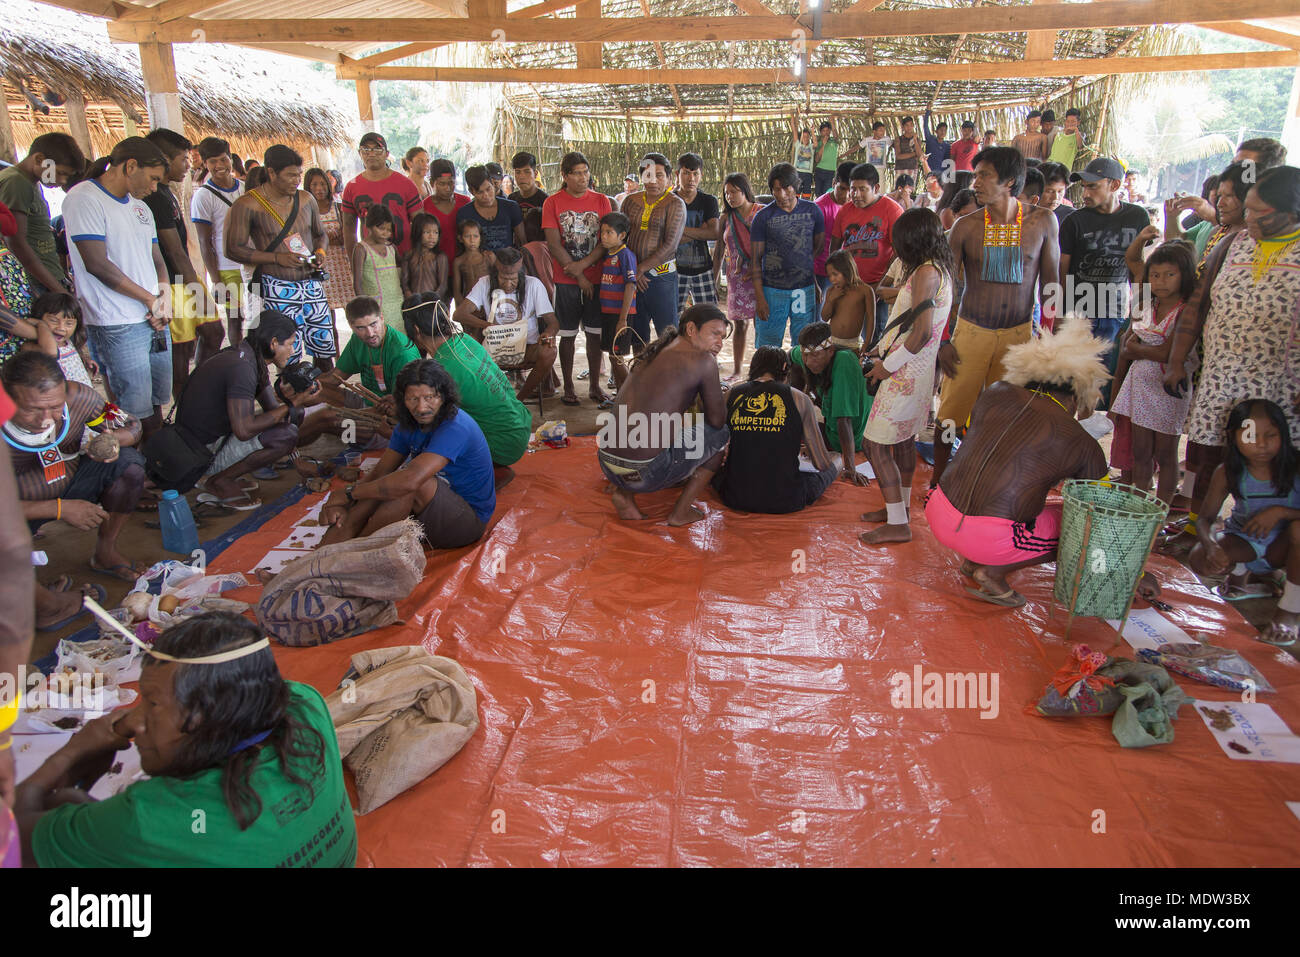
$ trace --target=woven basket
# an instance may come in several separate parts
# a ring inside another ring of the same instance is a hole
[[[1064,504],[1054,594],[1072,614],[1121,620],[1127,613],[1156,534],[1166,519],[1168,508],[1156,495],[1132,486],[1110,482],[1072,479],[1063,484]]]

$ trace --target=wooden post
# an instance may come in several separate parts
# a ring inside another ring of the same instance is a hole
[[[1281,141],[1288,150],[1288,155],[1293,158],[1290,161],[1293,166],[1297,161],[1294,157],[1300,156],[1300,67],[1297,67],[1293,73],[1292,83],[1288,105],[1284,121]]]
[[[377,131],[375,118],[376,110],[372,85],[370,80],[358,78],[356,82],[356,90],[359,116],[361,124],[368,131]]]
[[[1103,137],[1107,124],[1113,82],[1113,78],[1108,77],[1103,81],[1106,85],[1103,97],[1100,117],[1095,141],[1098,155],[1104,156]]]
[[[172,44],[148,42],[138,44],[139,53],[144,83],[146,104],[151,129],[165,128],[184,134],[183,123]]]
[[[17,162],[16,145],[6,99],[1,85],[0,88],[0,159],[10,163]]]
[[[65,106],[71,134],[82,150],[88,161],[95,156],[88,125],[85,100],[80,91],[66,93]]]

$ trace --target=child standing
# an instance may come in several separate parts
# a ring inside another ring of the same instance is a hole
[[[38,341],[28,344],[27,348],[37,348],[56,358],[67,380],[74,381],[93,388],[91,374],[98,374],[98,368],[86,351],[86,335],[79,307],[75,298],[66,292],[46,292],[36,299],[31,305],[32,321],[38,332]]]
[[[1240,403],[1229,413],[1225,462],[1215,469],[1196,527],[1198,542],[1191,554],[1192,569],[1201,574],[1229,574],[1220,594],[1231,601],[1268,594],[1269,589],[1249,586],[1250,573],[1266,574],[1274,568],[1286,568],[1286,583],[1271,624],[1259,636],[1260,641],[1279,646],[1295,644],[1300,626],[1300,488],[1297,457],[1286,416],[1275,403],[1265,400],[1248,400]],[[1216,518],[1228,495],[1235,503],[1221,533],[1212,531]]]
[[[1117,416],[1127,416],[1131,424],[1131,463],[1133,484],[1144,490],[1150,486],[1154,464],[1159,470],[1158,495],[1167,505],[1173,501],[1180,477],[1178,450],[1179,440],[1191,402],[1191,389],[1181,399],[1169,395],[1162,386],[1178,317],[1196,285],[1196,264],[1191,246],[1177,241],[1160,245],[1140,268],[1140,297],[1131,330],[1122,338],[1116,378],[1121,384],[1111,411]],[[1122,467],[1127,464],[1118,429],[1112,463]],[[1185,368],[1189,375],[1198,363],[1194,352],[1188,356]],[[1133,245],[1138,246],[1149,231],[1144,229]]]
[[[358,296],[374,298],[379,302],[385,322],[390,328],[404,334],[401,308],[402,298],[401,270],[393,243],[394,221],[392,214],[386,206],[377,204],[369,209],[365,217],[366,237],[354,247],[352,268],[355,289]]]
[[[479,224],[475,220],[463,219],[457,222],[458,252],[453,268],[452,290],[453,296],[458,303],[462,300],[482,277],[487,275],[493,260],[492,254],[481,250],[482,236]]]
[[[836,344],[857,352],[861,351],[864,339],[869,343],[874,331],[875,295],[871,287],[861,279],[850,251],[840,250],[827,258],[826,271],[830,283],[822,303],[821,319],[831,326],[831,340]]]
[[[449,291],[449,263],[446,255],[441,249],[440,224],[435,216],[425,213],[419,213],[413,218],[411,226],[412,242],[411,248],[402,263],[402,286],[405,297],[430,292],[436,294],[440,300],[445,300]]]
[[[625,244],[630,225],[629,218],[619,212],[605,214],[599,221],[599,238],[606,255],[602,267],[599,295],[602,315],[601,334],[601,349],[609,355],[616,386],[620,390],[629,373],[621,357],[631,352],[633,333],[629,332],[629,318],[635,314],[635,297],[638,265],[635,255]],[[600,404],[602,408],[612,407],[615,401],[611,398]]]

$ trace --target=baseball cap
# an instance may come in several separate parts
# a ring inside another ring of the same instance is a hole
[[[368,144],[372,144],[381,148],[387,149],[387,144],[385,138],[377,132],[370,131],[364,134],[359,142],[359,148],[365,148]]]
[[[489,178],[495,180],[502,180],[504,176],[504,169],[501,164],[494,162],[490,162],[485,165]]]
[[[1081,181],[1093,183],[1103,179],[1123,180],[1125,173],[1123,166],[1116,160],[1104,157],[1100,157],[1091,161],[1083,170],[1072,173],[1070,177],[1070,182],[1077,182]]]
[[[638,175],[634,173],[628,173],[624,178],[624,182],[635,183],[639,183],[640,179]]]

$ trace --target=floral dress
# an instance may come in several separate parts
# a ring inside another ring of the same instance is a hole
[[[1294,414],[1293,405],[1300,388],[1300,241],[1292,242],[1256,280],[1258,245],[1244,230],[1237,234],[1208,293],[1211,301],[1202,336],[1203,349],[1201,375],[1188,418],[1187,431],[1189,441],[1212,446],[1224,446],[1227,417],[1236,403],[1251,398],[1269,399],[1281,407],[1290,421],[1293,442],[1300,442],[1300,417]]]
[[[738,213],[733,212],[726,217],[727,225],[724,233],[725,251],[725,269],[727,280],[726,312],[730,320],[751,320],[755,318],[756,306],[751,277],[751,247],[750,227],[761,206],[755,204],[748,221],[742,220]]]
[[[1129,416],[1133,425],[1166,435],[1180,435],[1192,401],[1193,392],[1189,391],[1181,398],[1175,398],[1164,391],[1163,381],[1166,370],[1165,364],[1151,360],[1135,360],[1130,365],[1112,409],[1117,415]],[[1148,316],[1137,318],[1131,330],[1147,345],[1163,345],[1172,333],[1185,304],[1179,304],[1168,313],[1157,326]],[[1184,370],[1190,374],[1198,367],[1197,354],[1194,346],[1184,363]]]
[[[400,266],[395,248],[391,246],[387,247],[387,255],[380,257],[369,244],[363,244],[365,252],[365,262],[361,275],[361,288],[356,291],[358,295],[371,297],[378,300],[384,320],[389,327],[405,334],[402,311],[403,297],[401,283]]]
[[[328,211],[321,211],[320,215],[328,240],[328,246],[325,259],[325,267],[329,277],[324,285],[327,301],[331,310],[343,308],[355,296],[352,286],[352,271],[344,245],[342,223],[340,217],[338,202],[332,202]]]
[[[953,301],[951,280],[943,269],[933,263],[927,263],[939,270],[941,278],[932,313],[930,337],[918,353],[881,383],[872,405],[864,436],[866,440],[882,445],[895,445],[915,438],[926,425],[933,405],[934,383],[937,354]],[[885,333],[875,351],[883,357],[902,347],[910,332],[898,329]],[[890,322],[912,307],[912,283],[916,275],[915,270],[900,291],[890,312]]]

